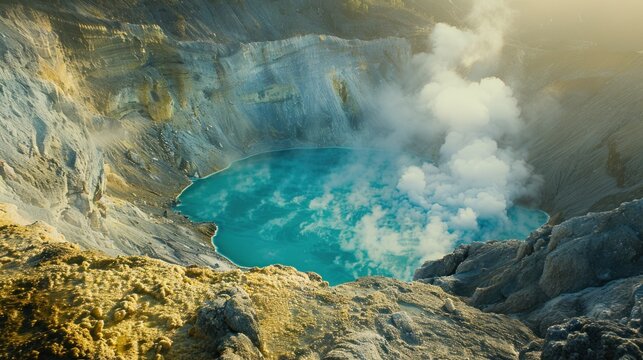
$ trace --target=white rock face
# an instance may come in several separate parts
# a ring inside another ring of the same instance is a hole
[[[3,162],[0,183],[0,201],[16,204],[30,221],[44,220],[58,227],[71,241],[112,254],[144,254],[179,263],[195,263],[229,267],[226,262],[217,258],[207,242],[210,230],[189,225],[182,217],[162,214],[178,191],[187,184],[187,176],[205,175],[238,158],[262,151],[297,146],[345,145],[363,125],[362,109],[368,105],[368,95],[379,82],[391,80],[411,55],[408,41],[396,37],[369,41],[347,40],[321,35],[297,36],[283,40],[252,43],[218,42],[219,37],[195,41],[179,40],[166,26],[112,22],[78,13],[72,16],[57,13],[57,9],[35,10],[8,4],[2,5],[0,49],[0,97],[5,105],[0,108],[0,158]],[[240,28],[231,27],[230,38],[249,38],[250,34],[233,33]]]

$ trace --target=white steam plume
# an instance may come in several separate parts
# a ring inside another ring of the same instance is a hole
[[[423,228],[412,233],[418,237],[419,244],[411,243],[423,260],[437,258],[450,251],[457,240],[480,235],[481,223],[507,223],[507,210],[514,205],[515,200],[535,193],[540,182],[524,159],[524,153],[511,147],[511,141],[517,138],[523,126],[517,102],[510,87],[497,77],[491,76],[503,47],[504,34],[510,24],[510,11],[501,0],[477,0],[468,18],[468,28],[461,29],[445,24],[437,24],[430,37],[431,53],[416,55],[413,60],[413,84],[384,89],[379,98],[382,105],[378,112],[389,125],[386,142],[418,148],[417,141],[439,144],[433,162],[404,168],[396,188],[414,204],[427,210]],[[382,241],[397,241],[399,246],[388,244],[388,248],[404,247],[404,238],[373,227],[381,215],[381,209],[374,209],[370,217],[365,219],[362,235],[374,239],[351,241],[350,246],[372,259],[382,258]]]

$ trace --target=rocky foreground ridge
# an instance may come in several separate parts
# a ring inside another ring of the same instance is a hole
[[[643,200],[627,203],[613,211],[576,218],[554,227],[544,226],[525,241],[477,243],[462,247],[442,260],[427,263],[415,273],[418,281],[408,283],[386,278],[366,278],[332,288],[315,273],[301,273],[290,267],[274,266],[261,269],[218,271],[206,267],[173,265],[146,257],[112,257],[84,250],[66,241],[54,228],[42,222],[30,223],[17,214],[15,206],[0,205],[0,358],[15,359],[89,358],[94,359],[166,358],[173,359],[527,359],[641,359],[643,355],[642,318],[643,314],[642,217]]]
[[[643,348],[643,321],[643,199],[623,204],[615,210],[574,218],[554,226],[546,225],[534,232],[524,241],[496,241],[464,245],[442,259],[425,263],[415,274],[415,280],[439,286],[449,293],[458,296],[467,303],[486,312],[508,314],[523,321],[537,334],[547,339],[542,358],[573,358],[584,359],[621,358],[627,354],[641,359]],[[603,344],[609,337],[632,337],[633,342]]]
[[[205,267],[183,267],[144,257],[109,257],[99,253],[85,251],[68,242],[51,227],[43,223],[27,224],[15,214],[15,208],[3,205],[0,211],[0,358],[15,359],[75,358],[80,359],[264,359],[469,359],[474,358],[515,359],[520,350],[537,338],[525,325],[506,316],[481,312],[435,286],[417,282],[408,283],[386,278],[366,278],[353,283],[330,288],[318,275],[298,272],[293,268],[278,266],[240,271],[217,272]]]

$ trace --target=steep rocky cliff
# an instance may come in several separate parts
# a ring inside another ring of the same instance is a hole
[[[643,136],[642,108],[639,100],[643,94],[641,85],[643,58],[636,47],[625,51],[615,51],[594,47],[545,50],[528,48],[518,50],[523,60],[522,69],[515,83],[523,99],[523,114],[528,123],[528,143],[530,162],[545,179],[541,200],[542,207],[554,215],[560,214],[567,218],[584,214],[588,211],[603,211],[612,209],[622,202],[643,197],[643,154],[640,143]]]
[[[194,227],[176,215],[163,216],[177,193],[188,183],[188,177],[211,172],[242,156],[266,150],[301,145],[319,146],[344,143],[361,125],[360,110],[367,98],[362,92],[393,76],[410,54],[410,43],[397,37],[370,41],[344,40],[328,35],[307,35],[272,41],[238,43],[242,40],[282,38],[292,35],[304,24],[297,23],[265,33],[256,29],[258,22],[291,24],[286,19],[291,11],[308,6],[304,3],[281,2],[265,9],[265,2],[257,2],[256,6],[223,3],[159,4],[136,2],[109,3],[61,2],[58,7],[49,2],[7,3],[0,4],[1,62],[2,124],[2,167],[1,200],[17,204],[32,220],[43,219],[57,226],[68,238],[84,246],[116,254],[145,254],[173,262],[227,266],[208,249],[209,230]],[[191,16],[184,29],[168,19],[183,14]],[[220,29],[228,29],[225,37]]]

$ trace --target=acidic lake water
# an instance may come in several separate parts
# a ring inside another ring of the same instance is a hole
[[[177,210],[197,222],[214,222],[220,227],[213,241],[218,252],[240,266],[248,267],[278,264],[293,266],[299,270],[316,272],[332,285],[350,281],[362,276],[377,275],[389,276],[410,280],[414,270],[425,260],[427,252],[417,251],[420,244],[419,234],[425,229],[432,210],[415,204],[396,188],[403,168],[416,160],[404,157],[390,155],[383,151],[352,149],[328,148],[281,151],[263,154],[233,163],[228,169],[203,179],[197,180],[180,195]],[[501,220],[478,220],[478,227],[473,230],[458,232],[448,250],[464,242],[478,240],[523,238],[548,219],[545,213],[516,206],[508,209],[506,218]]]

